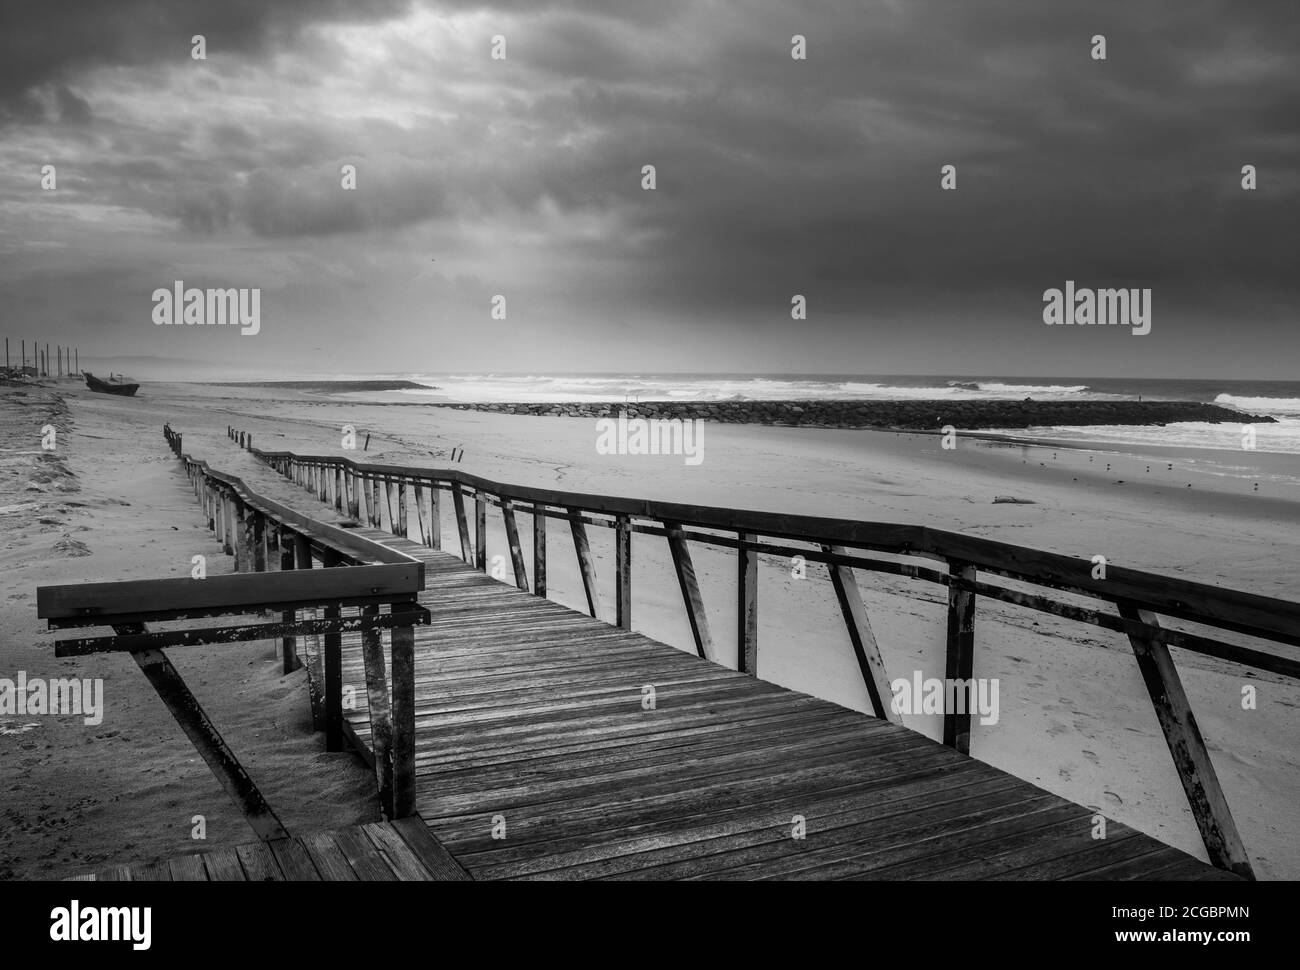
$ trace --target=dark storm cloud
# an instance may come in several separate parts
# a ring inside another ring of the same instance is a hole
[[[14,149],[29,168],[61,145],[95,152],[68,175],[82,202],[151,219],[149,230],[207,246],[335,247],[330,274],[356,250],[357,237],[400,258],[412,239],[482,236],[479,260],[447,271],[491,289],[505,281],[594,321],[627,315],[695,320],[724,332],[787,308],[791,292],[807,293],[823,336],[852,332],[871,313],[954,319],[979,315],[1008,334],[1038,314],[1041,291],[1071,278],[1102,286],[1157,286],[1162,309],[1202,319],[1247,300],[1267,331],[1300,300],[1290,243],[1299,203],[1300,23],[1292,3],[902,0],[876,3],[674,2],[215,3],[208,0],[126,0],[116,3],[8,3],[0,29],[0,121],[31,135]],[[209,62],[206,88],[181,71],[195,32],[240,63]],[[357,165],[359,191],[339,191],[340,165]],[[957,165],[958,191],[939,191],[940,165]],[[489,37],[507,35],[508,60],[488,59]],[[1240,190],[1244,163],[1259,166],[1259,191]],[[790,36],[807,35],[808,61],[790,59]],[[345,19],[365,28],[353,34],[310,29]],[[640,191],[642,165],[657,166],[658,190]],[[1092,35],[1106,35],[1107,60],[1089,58]]]

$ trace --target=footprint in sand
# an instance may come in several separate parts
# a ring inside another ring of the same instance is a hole
[[[1083,750],[1081,753],[1090,764],[1099,765],[1099,758],[1095,753],[1089,750]]]
[[[1114,805],[1122,805],[1124,800],[1118,795],[1108,790],[1104,790],[1103,795],[1108,802]]]
[[[1055,722],[1048,728],[1046,732],[1049,736],[1056,737],[1068,732],[1069,728],[1064,724],[1059,722]]]
[[[1069,782],[1072,780],[1072,773],[1070,769],[1066,768],[1059,768],[1058,774],[1062,781]]]

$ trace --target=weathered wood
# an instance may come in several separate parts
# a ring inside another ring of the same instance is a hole
[[[258,837],[264,840],[287,837],[288,833],[261,794],[251,777],[238,761],[181,676],[161,650],[144,650],[132,652],[132,657],[222,786],[235,802]],[[122,635],[147,632],[142,625],[124,625],[114,628]]]
[[[616,520],[615,547],[616,576],[615,580],[616,594],[616,624],[619,628],[630,630],[632,626],[632,594],[631,590],[632,558],[631,541],[632,537],[630,516],[618,516]]]
[[[441,526],[442,505],[441,500],[441,489],[431,484],[429,490],[429,521],[430,527],[428,544],[432,549],[442,549]]]
[[[252,563],[254,572],[266,572],[268,567],[266,545],[266,518],[259,512],[253,511],[250,516],[250,543],[252,551]]]
[[[391,635],[392,683],[393,777],[393,818],[403,818],[416,813],[416,710],[415,640],[413,627],[395,627]]]
[[[501,509],[513,567],[516,586],[522,590],[528,591],[528,581],[513,504],[507,499],[502,499]]]
[[[963,754],[970,754],[971,706],[974,699],[973,671],[975,594],[968,589],[955,582],[948,590],[948,603],[945,676],[949,685],[954,685],[954,689],[945,693],[945,697],[955,702],[954,709],[945,709],[943,721],[943,743]],[[954,560],[950,565],[950,575],[964,582],[975,582],[977,568]]]
[[[737,666],[739,672],[757,676],[758,628],[758,551],[742,547],[737,553]],[[738,537],[742,543],[755,539],[753,535],[741,532]]]
[[[393,818],[393,731],[385,665],[380,632],[376,629],[362,633],[361,648],[367,694],[370,729],[369,741],[372,751],[380,806],[385,818]],[[378,616],[379,607],[367,607],[362,612],[372,616]]]
[[[397,484],[398,522],[396,534],[405,537],[409,537],[408,526],[407,482],[404,478],[399,480]]]
[[[715,652],[703,601],[688,545],[682,536],[679,523],[665,521],[664,526],[667,533],[668,542],[697,653],[702,658],[715,660]]]
[[[350,490],[348,513],[351,518],[359,521],[361,517],[361,510],[363,481],[359,473],[349,472]]]
[[[280,568],[282,572],[295,570],[295,536],[286,530],[277,530],[280,544]],[[297,653],[296,636],[286,635],[281,641],[282,674],[289,675],[302,665]],[[296,610],[289,609],[282,612],[282,623],[294,623],[296,618]]]
[[[460,542],[462,559],[468,564],[474,563],[465,505],[464,496],[460,488],[453,486],[452,495]]]
[[[852,569],[844,566],[831,565],[829,569],[832,582],[850,640],[876,717],[896,723],[901,723],[901,716],[891,708],[891,692],[884,662],[877,643]],[[841,554],[844,548],[836,546],[823,546],[824,551]]]
[[[1145,637],[1133,635],[1130,640],[1141,674],[1212,864],[1248,879],[1254,879],[1253,869],[1193,713],[1168,647]],[[1158,618],[1152,613],[1119,601],[1118,606],[1122,618],[1159,626]]]
[[[313,636],[309,638],[312,648],[308,652],[306,662],[310,711],[314,730],[322,732],[325,728],[324,687],[320,665],[320,637]],[[313,569],[313,561],[310,542],[305,536],[294,534],[295,568],[299,571]],[[314,608],[309,611],[312,618],[317,615],[318,611]],[[330,577],[322,575],[322,579]]]
[[[187,578],[62,585],[39,587],[37,595],[37,616],[44,619],[74,618],[78,625],[88,625],[96,616],[113,617],[138,614],[192,616],[212,608],[230,612],[236,607],[246,607],[248,611],[277,608],[292,602],[318,603],[326,599],[414,594],[422,587],[416,563],[375,564],[355,567],[355,571],[308,575],[299,572],[304,568],[300,560],[296,571],[265,574],[212,576],[198,583]]]
[[[334,483],[335,489],[334,506],[337,511],[342,512],[344,508],[345,495],[346,491],[343,465],[335,466]]]
[[[533,546],[534,550],[533,589],[535,595],[543,598],[547,596],[546,554],[546,517],[543,510],[534,504],[533,509]]]
[[[426,489],[416,481],[413,486],[413,493],[419,539],[420,543],[425,546],[429,546],[428,529],[426,525],[425,506],[423,494]]]
[[[342,703],[342,667],[341,654],[342,638],[340,633],[326,633],[323,638],[323,662],[322,666],[325,704],[325,745],[327,751],[342,751],[344,746],[342,728],[343,724]],[[326,548],[321,565],[328,568],[335,567],[341,572],[347,573],[349,567],[340,566],[341,556],[334,550]],[[341,608],[335,604],[324,608],[324,619],[337,621],[341,616]]]
[[[475,495],[475,544],[476,564],[481,571],[488,572],[487,558],[486,495],[482,490],[476,490]]]
[[[570,509],[570,527],[589,612],[592,617],[599,618],[600,606],[600,598],[597,583],[594,560],[591,552],[585,527],[580,518],[576,509]]]

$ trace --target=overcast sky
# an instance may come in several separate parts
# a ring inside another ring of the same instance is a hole
[[[604,0],[600,2],[262,2],[258,0],[6,0],[0,10],[0,336],[78,344],[84,353],[152,354],[293,371],[707,371],[1300,378],[1300,231],[1300,9],[1295,0],[1051,0],[792,2],[788,0]],[[1151,287],[1152,333],[1043,325],[1042,292],[1069,279],[1094,287]],[[180,279],[190,286],[261,288],[261,331],[153,325],[151,293]],[[790,320],[791,295],[807,296],[808,320]],[[957,191],[940,191],[942,165],[957,166]],[[1242,165],[1258,167],[1258,190],[1241,190]],[[807,60],[791,59],[791,35],[807,36]],[[357,191],[340,187],[344,164],[357,166]],[[41,190],[41,166],[56,166],[57,189]],[[641,190],[644,164],[657,166],[657,190]],[[493,295],[506,296],[507,320],[490,319]],[[1106,36],[1106,61],[1091,59],[1093,34]],[[207,60],[191,58],[192,35],[205,35]],[[491,59],[492,36],[506,37],[506,60]]]

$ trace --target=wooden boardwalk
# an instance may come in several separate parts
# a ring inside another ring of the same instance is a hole
[[[376,823],[185,855],[153,863],[107,866],[89,874],[73,877],[71,881],[446,881],[467,880],[468,876],[438,843],[420,819],[410,818],[390,823]]]
[[[904,728],[738,673],[496,581],[455,557],[370,527],[357,532],[426,562],[426,590],[420,600],[432,613],[432,626],[416,628],[418,809],[441,842],[476,879],[1012,878],[1179,879],[1236,878],[1111,820],[1104,840],[1093,840],[1092,812]],[[357,686],[357,708],[345,712],[349,734],[368,753],[369,726],[358,637],[344,636],[343,682]],[[648,686],[655,690],[654,709],[642,703]],[[794,838],[797,817],[802,819],[806,837]]]
[[[474,879],[1238,879],[1111,819],[1104,839],[1094,839],[1094,812],[895,724],[758,680],[495,580],[457,557],[374,527],[349,525],[349,531],[423,561],[426,587],[419,597],[432,622],[415,630],[417,810],[435,836]],[[325,523],[346,518],[244,452],[230,467],[261,494]],[[370,759],[366,682],[358,634],[342,635],[345,735]],[[309,665],[318,662],[308,638],[298,645]]]

